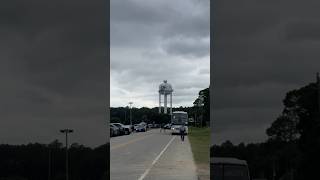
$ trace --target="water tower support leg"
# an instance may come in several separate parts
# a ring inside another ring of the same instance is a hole
[[[167,114],[167,94],[165,94],[164,97],[164,114]]]

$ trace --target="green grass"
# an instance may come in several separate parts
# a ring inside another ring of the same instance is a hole
[[[193,154],[195,162],[198,164],[209,164],[209,160],[210,160],[209,156],[210,148],[210,128],[205,128],[189,127],[189,132],[188,137],[190,141]]]

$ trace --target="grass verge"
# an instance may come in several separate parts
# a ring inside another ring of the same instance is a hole
[[[204,128],[190,127],[188,136],[191,146],[195,162],[197,166],[198,175],[200,179],[208,179],[210,174],[210,165],[209,164],[210,160],[210,153],[209,155],[210,149],[210,128]]]

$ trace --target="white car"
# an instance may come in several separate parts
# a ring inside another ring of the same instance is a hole
[[[133,132],[132,131],[132,126],[130,125],[124,125],[125,128],[129,130],[129,133]]]

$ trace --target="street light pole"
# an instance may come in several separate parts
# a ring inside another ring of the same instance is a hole
[[[320,115],[320,80],[319,71],[317,74],[317,80],[316,84],[317,82],[317,87],[318,101],[318,112]]]
[[[68,172],[69,174],[68,170],[69,172],[68,167],[68,133],[72,133],[74,131],[71,129],[64,129],[60,130],[61,133],[65,133],[66,141],[66,180],[69,180],[69,176]]]
[[[129,102],[130,108],[130,124],[132,127],[132,106],[133,102]]]
[[[49,146],[48,145],[49,152],[48,156],[49,154],[48,168],[48,180],[51,180],[51,147]]]

